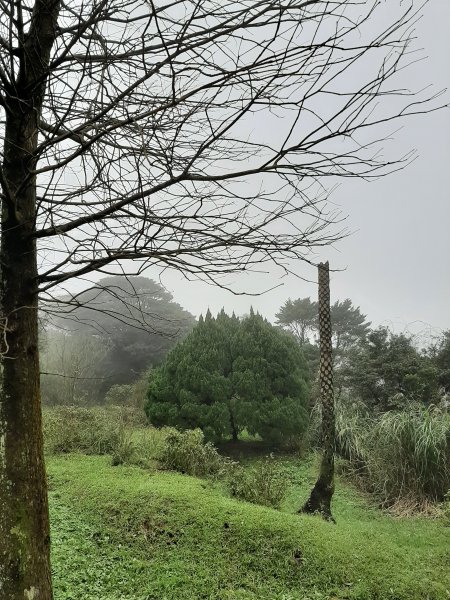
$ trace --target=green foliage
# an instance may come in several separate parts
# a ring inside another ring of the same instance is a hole
[[[375,408],[380,411],[384,411],[401,408],[411,401],[422,402],[428,404],[437,401],[439,388],[438,380],[439,372],[428,357],[422,355],[414,346],[411,338],[403,334],[392,334],[387,328],[381,327],[369,333],[366,341],[355,347],[349,353],[346,366],[341,370],[342,384],[353,396],[361,399],[367,406]]]
[[[373,425],[373,421],[369,416],[366,406],[360,401],[351,400],[347,395],[340,395],[335,401],[335,443],[336,453],[341,457],[351,462],[353,468],[361,467],[365,458],[367,446],[367,433]],[[317,402],[312,411],[310,422],[310,427],[308,433],[309,443],[312,448],[320,449],[321,445],[321,403]]]
[[[58,407],[44,411],[44,432],[45,448],[48,453],[58,453],[81,452],[85,454],[110,454],[121,443],[123,424],[120,420],[116,420],[102,410],[98,410],[75,407]]]
[[[373,421],[369,418],[366,407],[361,402],[350,402],[346,399],[341,397],[336,403],[335,412],[336,452],[342,457],[350,461],[353,467],[357,469],[363,467],[367,451],[367,433],[370,429]]]
[[[130,409],[125,410],[120,407],[101,408],[61,407],[45,408],[43,416],[43,425],[45,449],[48,454],[79,452],[86,454],[111,454],[118,452],[121,447],[125,453],[125,446],[129,444],[127,440],[128,434],[127,430],[132,426],[142,425],[143,419],[142,412]]]
[[[234,316],[228,316],[222,311],[215,320],[208,311],[205,319],[201,318],[191,334],[169,354],[163,366],[155,371],[150,383],[146,412],[150,421],[156,426],[168,425],[184,429],[200,427],[208,439],[219,439],[231,436],[235,439],[246,428],[251,435],[258,434],[265,440],[278,444],[293,436],[301,436],[307,425],[307,413],[306,408],[308,396],[307,366],[301,350],[291,336],[272,326],[259,315],[253,314],[241,321]]]
[[[275,508],[279,508],[286,495],[290,481],[284,470],[280,466],[272,456],[269,456],[264,459],[249,467],[239,466],[235,468],[229,478],[229,485],[232,496],[250,502]]]
[[[342,396],[336,404],[336,448],[339,455],[349,461],[347,469],[354,477],[356,482],[373,493],[381,504],[388,506],[401,502],[406,502],[413,506],[419,507],[431,502],[442,501],[450,485],[450,414],[433,407],[428,409],[418,404],[410,404],[401,410],[372,415],[362,403],[353,402]],[[312,420],[317,433],[319,420],[316,415]]]
[[[343,372],[353,368],[352,362],[348,358],[348,351],[364,342],[370,330],[370,322],[366,322],[366,316],[361,312],[359,307],[354,307],[350,299],[342,301],[336,301],[330,308],[332,327],[332,336],[334,367],[334,378],[337,395],[345,384],[343,380]],[[289,299],[281,308],[277,315],[277,322],[293,334],[301,346],[308,364],[310,380],[314,382],[312,387],[311,400],[311,406],[315,403],[319,394],[318,378],[319,362],[319,347],[308,339],[308,334],[315,334],[316,342],[319,336],[318,303],[312,301],[308,298],[300,298],[293,301]]]
[[[205,442],[203,432],[199,429],[189,430],[182,432],[171,428],[164,431],[164,442],[159,454],[159,460],[162,466],[168,469],[195,476],[216,476],[224,472],[230,465],[230,461],[219,454],[214,446],[211,442]]]
[[[337,301],[330,307],[330,312],[332,325],[333,343],[333,348],[336,353],[346,349],[355,344],[365,339],[368,334],[371,323],[366,321],[366,315],[362,314],[359,307],[354,307],[350,299],[346,298],[343,302]]]
[[[450,527],[450,489],[449,489],[444,498],[443,509],[443,516],[444,522],[447,527]]]
[[[125,464],[133,464],[136,453],[132,438],[129,432],[128,433],[123,427],[120,431],[120,436],[117,444],[112,449],[110,453],[112,458],[111,463],[114,466]]]
[[[316,478],[316,465],[292,460],[291,469],[299,483],[292,487],[281,511],[239,501],[226,495],[221,485],[172,472],[157,472],[151,475],[135,467],[111,467],[107,457],[72,455],[48,458],[52,533],[52,566],[56,599],[61,600],[214,600],[447,600],[450,581],[448,566],[448,530],[440,521],[420,518],[394,519],[372,507],[352,488],[339,479],[334,499],[334,513],[339,525],[333,527],[319,519],[293,514],[309,493],[311,484]]]
[[[133,452],[129,458],[123,464],[135,465],[146,469],[155,470],[159,464],[159,460],[164,444],[165,436],[165,432],[152,427],[144,427],[146,428],[133,429],[132,436],[132,440]]]
[[[308,334],[317,330],[318,326],[318,303],[313,301],[308,298],[301,298],[294,300],[288,299],[276,315],[277,323],[291,331],[295,336],[301,345],[308,341]]]
[[[149,382],[153,374],[153,370],[151,369],[145,372],[132,384],[117,384],[112,386],[105,395],[104,403],[108,406],[121,406],[137,410],[144,415],[144,406]]]
[[[354,307],[350,299],[342,301],[336,301],[330,308],[333,338],[333,346],[335,351],[340,351],[365,338],[369,331],[370,323],[366,321],[366,315],[362,314],[359,307]],[[276,315],[277,323],[291,331],[302,346],[308,342],[308,333],[315,333],[317,337],[319,332],[318,311],[318,303],[308,297],[294,300],[288,299]]]
[[[95,356],[89,355],[90,374],[100,378],[96,381],[90,380],[84,381],[84,388],[88,388],[87,400],[89,403],[102,402],[108,390],[114,385],[132,384],[149,366],[160,364],[169,350],[190,331],[195,322],[194,317],[174,301],[170,293],[157,283],[145,277],[112,276],[100,280],[96,285],[77,296],[78,307],[60,305],[58,318],[53,318],[53,325],[65,332],[69,347],[77,339],[81,339],[86,347],[93,341],[103,349]],[[49,341],[48,348],[51,348],[51,339],[56,335],[60,335],[59,331],[48,331]],[[61,398],[59,403],[68,402]]]
[[[368,433],[368,447],[365,459],[369,480],[375,492],[385,504],[391,504],[401,499],[411,499],[419,504],[425,501],[442,501],[450,486],[450,414],[434,409],[429,410],[418,406],[413,406],[408,410],[384,413],[375,423]]]
[[[105,404],[115,406],[126,406],[132,404],[133,388],[133,384],[114,384],[108,391],[105,396]]]
[[[428,354],[430,358],[432,365],[437,368],[439,373],[438,377],[439,383],[444,393],[448,396],[450,395],[450,330],[443,332],[442,336],[437,340],[435,344],[428,349]]]
[[[111,465],[136,465],[146,469],[155,470],[165,444],[165,438],[169,430],[160,431],[149,427],[143,411],[132,407],[112,406],[87,408],[73,407],[62,407],[44,408],[44,441],[46,454],[82,453],[87,455],[96,454],[105,454],[111,456]]]

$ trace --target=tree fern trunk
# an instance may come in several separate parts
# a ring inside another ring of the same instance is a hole
[[[324,519],[334,521],[331,511],[331,501],[334,491],[334,461],[335,439],[335,424],[333,378],[333,372],[330,306],[329,263],[320,263],[318,268],[319,276],[319,322],[320,344],[320,382],[322,413],[322,446],[323,450],[319,476],[312,490],[309,498],[303,507],[299,512],[320,514]]]

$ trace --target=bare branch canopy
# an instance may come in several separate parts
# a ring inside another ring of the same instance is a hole
[[[414,154],[387,159],[380,152],[395,120],[439,108],[438,93],[403,89],[399,73],[420,58],[414,50],[414,26],[426,2],[411,0],[231,0],[0,0],[0,190],[2,209],[0,264],[0,353],[2,364],[0,403],[0,594],[7,599],[52,598],[49,556],[50,543],[39,390],[38,297],[48,305],[57,299],[65,282],[91,273],[140,275],[148,267],[179,270],[186,279],[199,278],[228,287],[230,274],[253,269],[270,262],[286,273],[301,261],[316,263],[315,250],[344,236],[340,215],[327,205],[327,192],[339,178],[375,178],[408,164]]]
[[[269,1],[208,2],[92,1],[81,4],[53,2],[58,14],[51,57],[39,81],[47,83],[38,122],[39,141],[34,153],[35,167],[26,177],[37,179],[37,201],[32,236],[37,239],[40,259],[39,286],[43,292],[66,280],[98,270],[109,274],[118,261],[137,260],[140,270],[151,264],[180,270],[186,275],[209,279],[270,260],[283,264],[288,257],[310,260],[313,248],[336,241],[344,231],[329,226],[340,217],[325,207],[321,181],[335,176],[371,178],[396,166],[378,155],[380,128],[392,119],[425,110],[426,95],[419,97],[388,83],[402,66],[412,60],[410,47],[417,10],[413,5],[391,14],[396,19],[377,31],[379,2]],[[4,2],[2,28],[1,107],[8,114],[25,52],[23,37],[38,17],[40,4]],[[388,105],[388,98],[403,96],[403,104]],[[3,186],[4,203],[8,197],[7,186]]]

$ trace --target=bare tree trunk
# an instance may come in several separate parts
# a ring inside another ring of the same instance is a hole
[[[46,478],[43,455],[40,396],[38,338],[38,276],[36,243],[33,236],[36,228],[36,177],[38,134],[38,125],[41,115],[51,48],[55,39],[59,0],[37,0],[30,18],[29,31],[20,31],[19,41],[21,61],[14,80],[14,93],[9,96],[5,109],[6,118],[3,157],[1,168],[2,211],[0,262],[0,305],[2,324],[2,379],[0,387],[0,595],[2,600],[51,600],[50,540]]]
[[[1,266],[0,286],[1,292],[1,312],[3,320],[2,377],[0,392],[0,515],[0,593],[2,600],[51,600],[50,561],[49,553],[50,543],[46,480],[44,466],[39,381],[37,273],[36,244],[30,235],[35,225],[35,179],[30,173],[34,167],[33,153],[37,136],[36,117],[31,113],[7,118],[7,133],[3,171],[9,201],[4,200],[2,209]]]
[[[331,501],[334,490],[334,461],[335,439],[335,421],[333,383],[333,370],[330,309],[329,263],[319,263],[319,321],[320,343],[320,384],[322,407],[322,441],[323,451],[319,476],[312,490],[308,500],[299,512],[310,513],[319,513],[327,520],[334,521],[331,511]]]
[[[3,600],[52,599],[50,575],[50,543],[46,480],[43,458],[43,450],[39,382],[38,335],[35,255],[31,245],[25,243],[17,230],[2,233],[2,313],[6,321],[5,341],[0,399],[0,595]],[[8,267],[13,261],[15,269]]]

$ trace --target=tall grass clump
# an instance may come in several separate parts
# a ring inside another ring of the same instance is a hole
[[[373,427],[367,432],[365,460],[368,479],[374,491],[386,506],[402,500],[409,500],[418,504],[430,501],[442,501],[450,487],[450,414],[436,408],[429,409],[414,405],[402,411],[384,413],[373,423]]]
[[[371,430],[373,422],[365,405],[359,401],[351,401],[346,397],[341,397],[335,402],[336,451],[341,457],[351,462],[353,468],[362,469],[367,459],[368,445],[368,435]]]
[[[336,402],[336,453],[345,460],[342,467],[346,474],[352,478],[355,483],[367,491],[372,492],[382,506],[391,506],[401,502],[413,508],[419,508],[431,502],[442,502],[450,487],[450,413],[443,408],[433,406],[429,407],[413,403],[408,404],[401,410],[378,413],[370,412],[364,404],[358,401],[354,401],[343,395]],[[320,409],[314,408],[311,418],[311,434],[312,446],[320,447]]]
[[[86,454],[113,454],[118,448],[127,444],[127,438],[130,421],[134,421],[134,417],[126,416],[122,409],[88,408],[61,406],[44,410],[43,420],[44,426],[44,441],[46,451],[51,454],[75,452],[80,452]]]
[[[360,400],[352,400],[345,394],[341,394],[335,401],[335,448],[337,454],[351,463],[353,467],[362,466],[365,460],[367,449],[367,437],[372,425],[372,421],[365,405]],[[309,445],[313,449],[321,449],[321,403],[317,402],[313,408],[310,418],[310,424],[307,436]]]

